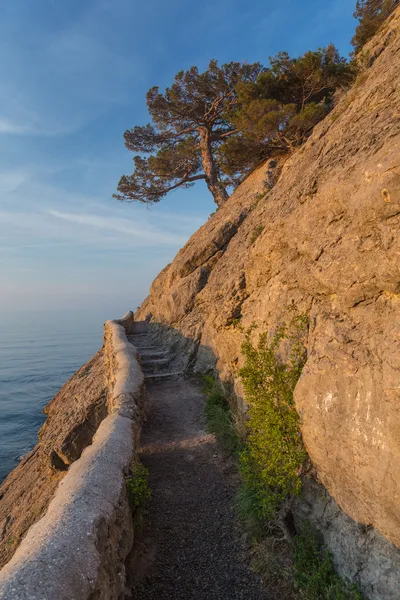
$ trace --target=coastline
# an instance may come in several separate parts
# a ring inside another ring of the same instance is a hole
[[[0,573],[0,598],[30,598],[35,590],[48,598],[65,598],[76,597],[77,585],[86,582],[88,595],[84,596],[79,586],[79,597],[88,597],[96,587],[97,580],[105,577],[103,560],[109,569],[109,558],[99,551],[103,521],[124,523],[121,531],[115,531],[115,542],[118,547],[122,535],[126,549],[125,555],[114,561],[115,572],[109,575],[109,597],[118,597],[121,585],[120,573],[133,541],[132,518],[127,500],[124,479],[129,472],[138,439],[143,408],[143,376],[136,358],[136,349],[127,341],[126,333],[133,324],[132,312],[119,321],[108,321],[105,325],[104,347],[67,382],[46,409],[48,418],[40,432],[38,445],[6,479],[0,488],[4,546],[7,556],[2,557],[7,563]],[[13,510],[25,518],[19,523],[10,517],[8,506],[12,495],[18,495],[12,499]],[[24,472],[33,469],[37,490],[30,488]],[[30,502],[40,488],[43,493],[40,507]],[[83,553],[76,555],[76,533],[86,532],[78,544]],[[45,572],[36,568],[38,562],[47,564]],[[19,472],[19,491],[14,479]],[[90,509],[85,511],[90,496]],[[78,529],[76,519],[82,519]]]

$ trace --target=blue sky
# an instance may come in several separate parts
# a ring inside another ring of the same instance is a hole
[[[131,172],[132,156],[124,147],[122,133],[128,128],[148,121],[145,102],[145,93],[153,85],[164,87],[170,84],[176,72],[195,64],[204,69],[213,56],[221,62],[234,60],[266,63],[269,56],[283,49],[295,55],[333,41],[346,56],[355,24],[352,16],[355,0],[282,0],[278,3],[268,0],[168,0],[17,0],[1,3],[0,14],[0,272],[0,310],[86,308],[93,304],[111,312],[136,307],[146,295],[152,279],[169,262],[191,234],[206,220],[214,205],[202,183],[187,191],[176,191],[151,209],[137,204],[123,204],[112,199],[120,174]]]

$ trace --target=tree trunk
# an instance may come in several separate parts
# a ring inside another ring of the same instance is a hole
[[[221,207],[229,197],[227,192],[219,177],[219,171],[214,159],[211,149],[210,134],[209,130],[203,126],[199,131],[200,137],[200,147],[202,163],[205,175],[206,182],[209,190],[213,196],[214,200],[218,207]]]

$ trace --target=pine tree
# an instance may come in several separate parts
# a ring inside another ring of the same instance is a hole
[[[291,152],[309,136],[313,128],[332,108],[334,93],[340,87],[348,87],[354,78],[353,66],[340,56],[336,48],[332,44],[313,52],[309,51],[297,58],[292,58],[284,51],[270,59],[270,67],[261,72],[255,82],[239,82],[238,87],[238,101],[234,107],[230,119],[239,132],[238,136],[233,137],[218,149],[218,158],[222,169],[235,182],[254,168],[255,162],[259,162],[271,155]]]
[[[120,200],[137,201],[148,203],[157,202],[170,191],[179,187],[187,188],[200,178],[205,181],[217,205],[220,206],[227,200],[228,196],[215,155],[219,146],[230,137],[237,133],[237,128],[228,118],[237,102],[237,86],[239,82],[254,83],[262,68],[259,63],[245,64],[234,62],[219,66],[216,60],[212,60],[205,72],[199,73],[197,66],[178,73],[171,87],[162,94],[157,86],[150,89],[147,95],[147,106],[153,122],[144,126],[136,126],[124,133],[126,147],[133,152],[141,153],[134,157],[135,170],[132,175],[121,177],[115,197]]]
[[[391,13],[399,4],[399,0],[357,0],[356,9],[353,16],[359,21],[355,34],[352,40],[356,55],[358,53],[367,41],[373,37],[381,25]]]

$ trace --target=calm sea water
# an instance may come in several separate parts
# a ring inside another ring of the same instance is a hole
[[[72,374],[94,354],[102,346],[103,321],[109,318],[117,318],[123,315],[99,311],[57,311],[18,314],[4,313],[0,315],[0,482],[15,467],[22,456],[32,449],[37,440],[37,432],[44,421],[43,408]]]

